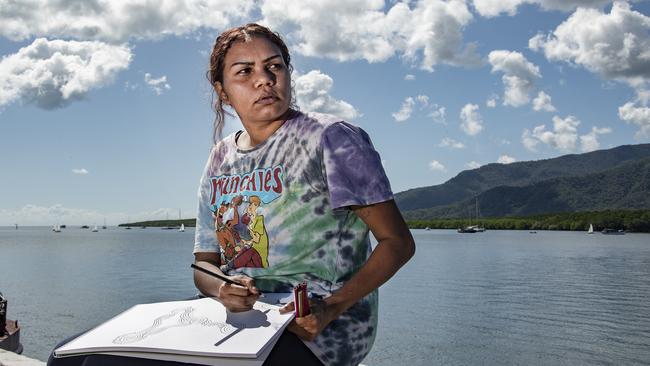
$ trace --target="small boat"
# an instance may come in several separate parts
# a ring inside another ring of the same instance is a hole
[[[83,225],[82,224],[81,229],[87,229],[90,227],[87,225]]]
[[[606,228],[602,230],[601,233],[607,235],[624,235],[625,233],[625,231],[621,229],[616,229]]]
[[[57,232],[55,233],[59,233],[61,232],[61,228],[60,228],[59,224],[55,224],[52,229],[52,231]]]
[[[480,226],[480,224],[474,225],[472,225],[472,217],[471,212],[470,210],[469,221],[469,225],[463,228],[460,228],[456,231],[459,233],[480,233],[485,232],[485,228]],[[480,215],[478,199],[478,197],[477,196],[475,202],[476,219],[478,222]]]
[[[184,224],[181,224],[181,226],[178,231],[180,232],[184,232],[185,230]]]
[[[102,229],[107,229],[106,220],[104,217],[104,225],[103,223]]]
[[[458,228],[457,231],[459,233],[475,233],[480,232],[476,230],[477,226],[473,225],[471,225],[464,228]]]
[[[537,234],[537,231],[529,231],[530,234]]]
[[[93,229],[90,231],[94,232],[98,232],[99,231],[97,225],[94,225]]]
[[[133,229],[129,226],[125,227],[126,230],[130,230]]]
[[[594,234],[594,231],[592,223],[591,225],[590,223],[589,228],[587,232],[587,234]]]
[[[427,231],[430,231],[431,229],[431,228],[427,226],[426,228],[425,226],[425,230]]]
[[[0,291],[0,349],[1,349],[19,354],[22,353],[23,348],[19,341],[20,339],[20,328],[17,320],[7,320],[7,305],[8,303]]]

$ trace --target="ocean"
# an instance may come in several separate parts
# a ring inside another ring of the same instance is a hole
[[[489,231],[475,234],[459,234],[451,230],[412,230],[417,246],[416,256],[394,277],[380,288],[380,321],[374,348],[363,363],[367,365],[594,365],[650,365],[650,234],[628,234],[620,236],[566,232]],[[25,356],[46,360],[53,346],[66,337],[89,328],[138,303],[186,299],[196,294],[189,265],[192,261],[193,229],[183,232],[155,228],[125,230],[113,227],[95,233],[72,226],[54,234],[48,227],[2,227],[0,231],[0,290],[9,300],[9,318],[20,320]]]

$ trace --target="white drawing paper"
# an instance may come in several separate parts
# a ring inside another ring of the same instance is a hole
[[[293,314],[279,314],[280,306],[263,303],[258,301],[250,311],[237,313],[228,312],[221,303],[211,297],[195,300],[168,302],[136,305],[54,351],[57,357],[90,353],[117,353],[141,358],[150,353],[166,359],[173,355],[216,357],[254,359],[260,359],[277,339],[292,318]]]

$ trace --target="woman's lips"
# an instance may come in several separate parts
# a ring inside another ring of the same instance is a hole
[[[259,99],[256,103],[259,104],[265,105],[274,103],[277,99],[276,97],[272,96],[267,96]]]

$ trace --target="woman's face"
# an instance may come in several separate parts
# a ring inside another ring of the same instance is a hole
[[[217,83],[217,91],[223,102],[233,107],[245,126],[253,124],[275,122],[283,120],[289,109],[291,98],[291,83],[289,70],[283,59],[279,48],[264,37],[253,37],[249,42],[237,42],[232,45],[224,58],[223,84]]]

